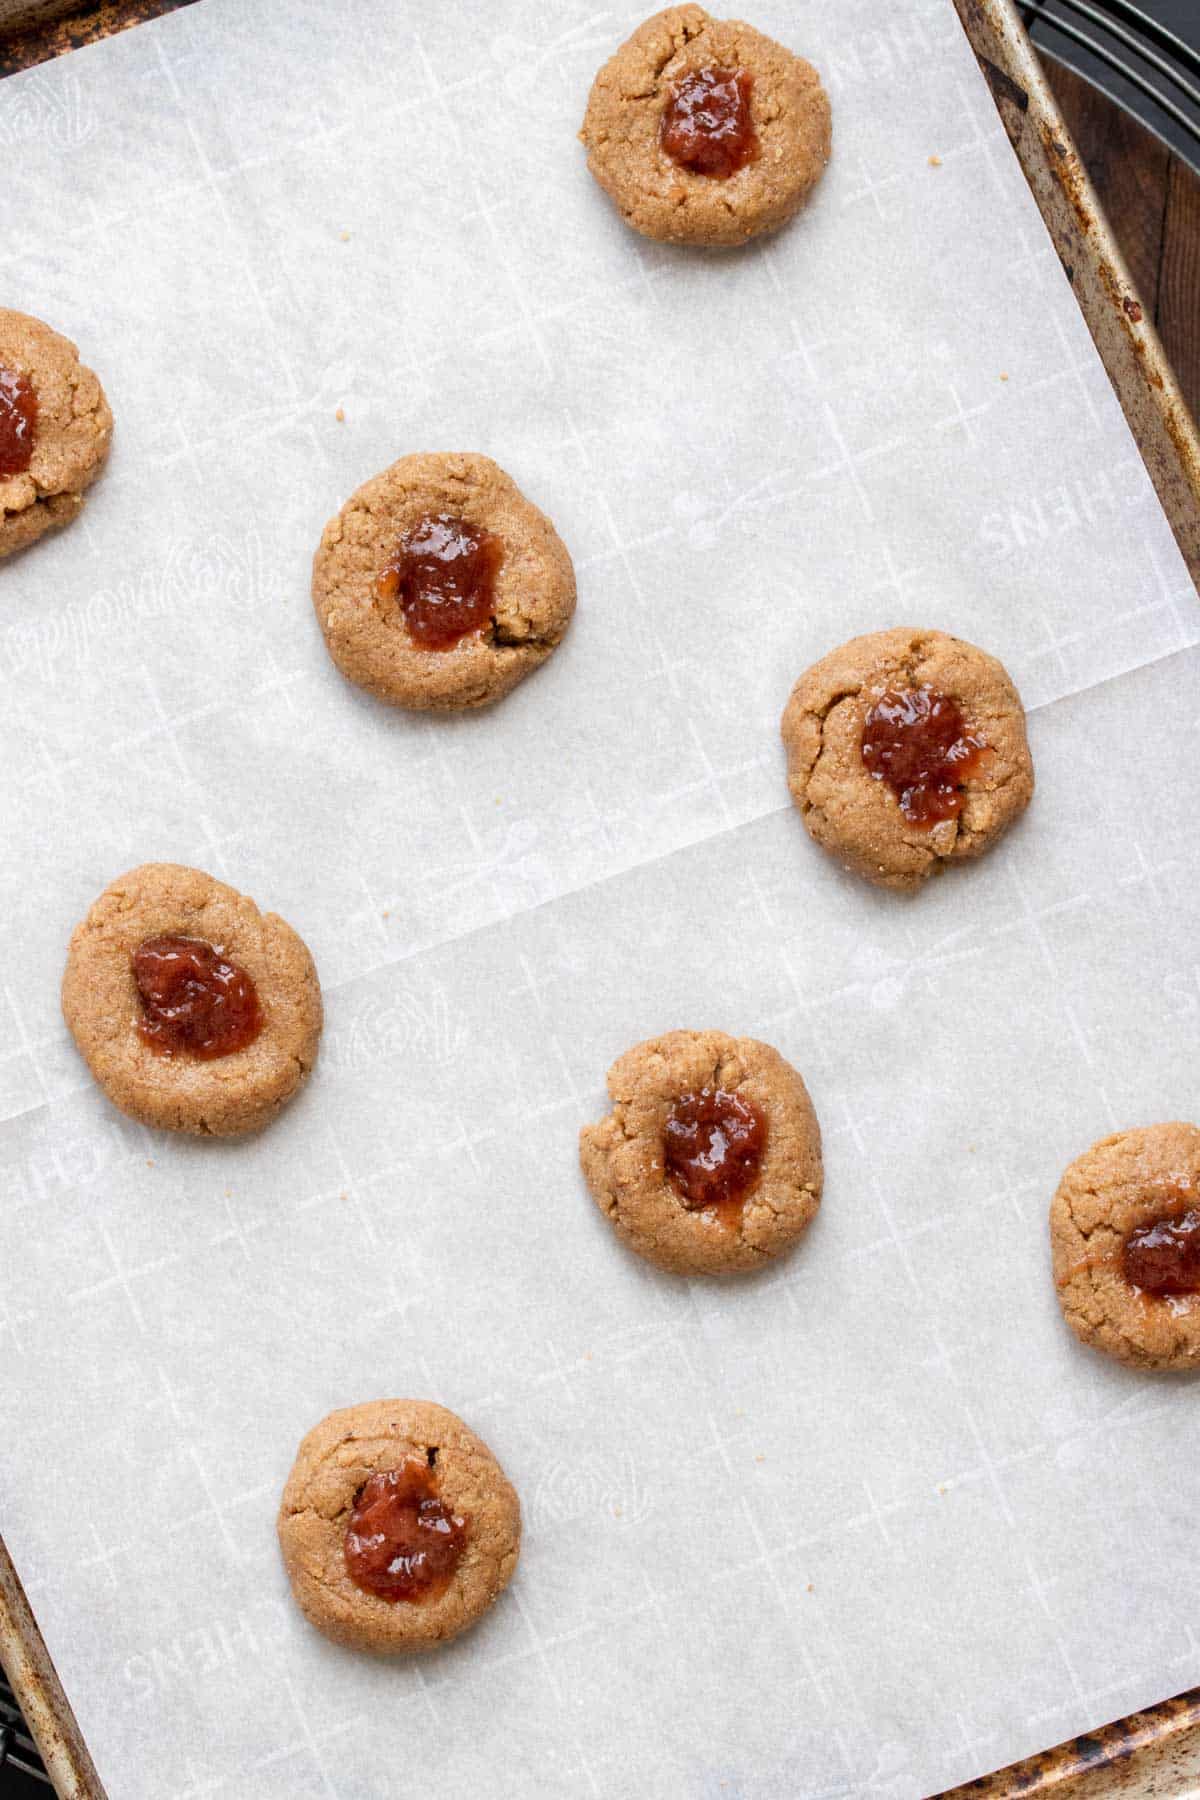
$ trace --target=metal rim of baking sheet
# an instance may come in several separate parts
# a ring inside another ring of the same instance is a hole
[[[1195,583],[1200,581],[1200,439],[1156,333],[1147,318],[1012,0],[953,0]],[[954,1790],[939,1800],[1051,1795],[1057,1800],[1095,1800],[1119,1792],[1129,1800],[1180,1793],[1185,1765],[1200,1765],[1200,1688]],[[0,1658],[60,1800],[105,1800],[105,1793],[10,1558],[0,1540]]]
[[[1194,584],[1200,585],[1200,437],[1157,334],[1141,302],[1123,256],[1110,231],[1013,0],[953,0],[994,99],[1174,533]]]

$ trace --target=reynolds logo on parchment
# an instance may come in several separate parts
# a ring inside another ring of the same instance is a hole
[[[14,85],[14,91],[0,98],[0,148],[10,148],[43,142],[57,149],[75,149],[88,142],[96,133],[98,124],[93,104],[77,79],[67,76],[45,79],[35,73]]]

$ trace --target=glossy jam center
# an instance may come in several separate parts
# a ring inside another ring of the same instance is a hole
[[[143,1015],[138,1024],[139,1036],[156,1052],[163,1055],[185,1054],[204,1061],[219,1058],[244,1047],[256,1038],[262,1026],[262,1013],[254,982],[242,968],[226,959],[221,950],[204,939],[169,935],[147,939],[133,952],[133,970]]]
[[[344,1540],[344,1556],[348,1573],[357,1586],[386,1600],[431,1601],[447,1589],[466,1544],[467,1520],[452,1513],[438,1497],[434,1471],[425,1460],[410,1456],[399,1467],[371,1476],[360,1491],[350,1516]]]
[[[767,1136],[767,1120],[760,1108],[742,1095],[711,1087],[681,1096],[674,1104],[664,1129],[664,1163],[668,1177],[688,1210],[716,1208],[724,1223],[735,1225],[747,1197],[758,1178]]]
[[[25,374],[0,366],[0,481],[25,473],[29,467],[33,454],[38,414],[37,396]]]
[[[1185,1295],[1200,1292],[1200,1210],[1192,1208],[1184,1212],[1161,1217],[1137,1228],[1126,1237],[1122,1251],[1123,1274],[1130,1283],[1147,1293],[1161,1295]]]
[[[968,728],[956,701],[925,687],[885,691],[869,709],[864,722],[861,744],[862,761],[873,778],[888,783],[910,823],[926,827],[958,816],[964,803],[966,778],[977,771],[987,746],[982,736]]]
[[[754,78],[746,71],[711,66],[687,73],[672,87],[660,124],[660,142],[665,153],[678,165],[692,173],[715,178],[728,178],[761,154],[751,114],[750,100]]]
[[[459,517],[444,513],[424,517],[402,537],[398,550],[379,575],[375,589],[380,600],[398,602],[410,635],[421,648],[447,650],[468,634],[484,629],[493,615],[496,578],[505,552],[502,540]]]

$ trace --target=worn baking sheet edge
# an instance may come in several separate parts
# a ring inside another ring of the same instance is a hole
[[[1147,315],[1012,0],[953,0],[1033,192],[1194,582],[1200,588],[1200,437],[1158,337]]]
[[[991,1775],[967,1783],[933,1800],[1074,1800],[1107,1800],[1120,1794],[1126,1800],[1148,1800],[1161,1795],[1183,1800],[1200,1792],[1200,1690],[1196,1690],[1110,1724]]]
[[[0,1659],[60,1800],[105,1800],[105,1794],[8,1553],[0,1539]]]
[[[955,4],[1166,513],[1194,582],[1200,583],[1200,439],[1156,333],[1149,321],[1011,0],[954,0]],[[1053,1794],[1056,1800],[1098,1800],[1118,1792],[1133,1800],[1183,1792],[1179,1782],[1200,1766],[1200,1693],[1199,1689],[960,1788],[942,1800]],[[61,1800],[106,1800],[104,1791],[9,1556],[0,1539],[0,1658]],[[31,0],[27,9],[48,16],[58,9]],[[15,0],[0,0],[0,25],[12,11]]]

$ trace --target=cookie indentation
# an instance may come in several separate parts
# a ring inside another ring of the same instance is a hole
[[[686,72],[672,87],[661,119],[660,140],[663,150],[677,165],[696,174],[717,179],[727,179],[762,154],[751,111],[752,75],[744,69],[733,70],[711,66]]]
[[[673,1105],[664,1127],[664,1161],[669,1177],[685,1207],[693,1211],[713,1209],[723,1224],[732,1229],[740,1224],[746,1200],[758,1180],[767,1139],[767,1119],[762,1109],[746,1098],[721,1088],[710,1087],[681,1096]]]
[[[132,963],[142,1014],[137,1027],[142,1040],[160,1056],[186,1055],[207,1061],[228,1055],[252,1043],[262,1028],[262,1012],[255,983],[245,970],[227,959],[221,949],[203,939],[165,935],[144,940],[133,953]]]
[[[429,1461],[414,1456],[406,1459],[400,1466],[371,1475],[358,1493],[346,1529],[343,1548],[347,1572],[358,1587],[387,1601],[431,1602],[447,1590],[467,1542],[468,1519],[443,1505]]]
[[[382,570],[375,587],[381,600],[397,602],[412,641],[429,650],[448,650],[470,633],[481,631],[493,616],[496,578],[505,552],[499,537],[445,512],[424,517],[404,534],[395,554]]]
[[[37,395],[27,376],[20,371],[0,366],[0,481],[26,473],[33,458],[38,412]]]
[[[1200,1211],[1193,1206],[1184,1211],[1165,1214],[1140,1225],[1128,1234],[1122,1248],[1122,1265],[1126,1280],[1143,1292],[1152,1295],[1187,1295],[1200,1293]]]
[[[874,779],[885,782],[895,795],[905,817],[913,824],[930,827],[943,820],[958,818],[964,803],[967,778],[978,771],[987,746],[982,736],[968,727],[957,701],[926,686],[899,690],[886,690],[875,699],[864,719],[861,747],[863,764]]]

